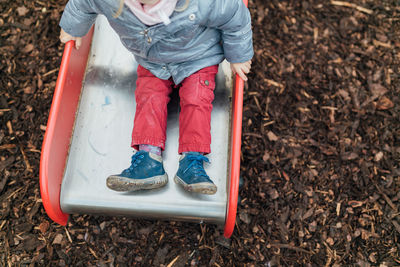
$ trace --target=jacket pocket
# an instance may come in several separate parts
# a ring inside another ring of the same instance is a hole
[[[172,30],[169,30],[169,35],[166,36],[166,41],[167,39],[169,43],[179,44],[180,45],[184,45],[197,38],[197,35],[201,32],[204,27],[197,24],[191,21],[187,20],[188,21],[181,21],[177,22],[178,24],[173,26]]]
[[[183,29],[180,30],[174,33],[174,38],[190,39],[193,38],[196,34],[199,28],[199,25],[188,24],[184,26]]]
[[[120,39],[122,44],[131,52],[137,55],[142,56],[144,55],[144,52],[140,49],[138,44],[142,43],[136,38],[128,36],[121,36]]]

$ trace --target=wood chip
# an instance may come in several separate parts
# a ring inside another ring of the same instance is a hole
[[[373,11],[369,9],[359,6],[355,4],[343,1],[334,1],[332,0],[331,3],[331,4],[339,6],[342,6],[354,8],[358,10],[359,11],[369,14],[373,14]]]
[[[268,139],[271,141],[276,141],[280,139],[271,131],[270,130],[267,134]]]
[[[61,234],[57,234],[54,239],[52,243],[53,244],[61,244],[61,243],[63,239],[63,235]]]
[[[171,261],[167,266],[168,267],[172,267],[176,261],[177,261],[180,256],[179,254],[178,256]]]

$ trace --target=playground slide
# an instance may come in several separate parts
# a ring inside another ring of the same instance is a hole
[[[75,50],[72,42],[66,45],[54,96],[42,149],[40,168],[40,182],[43,204],[50,218],[59,224],[66,225],[69,214],[86,214],[118,215],[138,217],[212,223],[224,225],[224,234],[227,238],[232,234],[235,223],[240,166],[240,145],[243,92],[243,81],[237,77],[234,82],[228,62],[221,62],[216,80],[215,98],[213,105],[211,128],[212,139],[210,159],[211,164],[204,167],[219,189],[215,195],[202,195],[186,192],[172,180],[178,168],[178,129],[179,99],[177,92],[173,92],[168,107],[167,142],[163,156],[165,169],[169,177],[169,183],[161,189],[126,193],[115,192],[107,188],[105,181],[108,175],[118,173],[129,165],[132,152],[130,146],[135,106],[134,94],[137,64],[132,54],[124,48],[104,17],[99,16],[94,27],[84,39],[81,49]]]

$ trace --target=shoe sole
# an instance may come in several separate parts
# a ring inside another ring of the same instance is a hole
[[[183,181],[180,177],[176,176],[174,178],[175,183],[182,185],[185,190],[191,192],[203,194],[212,195],[216,193],[217,192],[217,188],[214,184],[206,182],[202,183],[192,184],[188,184]]]
[[[126,192],[142,190],[147,190],[159,188],[165,186],[168,182],[168,178],[167,174],[162,175],[144,179],[133,179],[112,175],[107,178],[106,184],[109,189],[116,191],[122,192]]]

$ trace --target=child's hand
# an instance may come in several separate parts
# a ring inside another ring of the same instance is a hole
[[[231,63],[231,68],[233,72],[234,73],[238,74],[244,81],[247,81],[248,80],[246,76],[250,71],[251,67],[251,60],[248,61],[243,63]]]
[[[80,37],[74,37],[65,32],[62,28],[61,30],[60,35],[60,40],[62,43],[66,43],[71,40],[73,40],[75,41],[75,45],[76,49],[79,49],[81,45],[82,41],[82,38]]]

